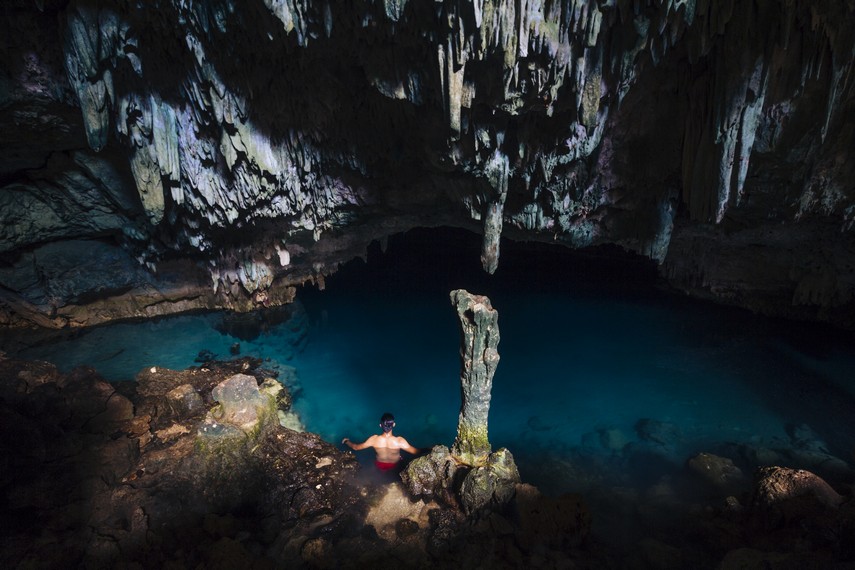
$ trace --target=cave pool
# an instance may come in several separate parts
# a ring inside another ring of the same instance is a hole
[[[295,406],[307,429],[338,445],[345,435],[358,441],[377,431],[378,417],[387,410],[397,415],[397,432],[418,447],[453,443],[459,407],[459,325],[447,293],[459,286],[490,297],[499,314],[501,360],[494,378],[489,430],[492,447],[508,446],[516,458],[523,479],[549,493],[582,492],[592,496],[612,495],[615,488],[636,497],[667,484],[674,493],[695,493],[703,487],[690,486],[685,460],[702,450],[728,456],[750,476],[752,449],[793,449],[794,440],[811,433],[809,445],[851,465],[855,446],[855,351],[852,334],[822,326],[780,321],[675,295],[657,288],[654,267],[621,254],[612,259],[550,247],[504,242],[498,273],[488,277],[478,266],[478,237],[463,231],[419,230],[390,238],[384,253],[375,243],[366,262],[355,260],[327,279],[324,291],[309,286],[299,291],[297,316],[282,323],[262,312],[245,318],[214,312],[103,326],[20,351],[18,356],[52,361],[65,371],[82,364],[91,365],[110,381],[130,380],[141,368],[155,366],[179,369],[195,365],[201,350],[228,360],[234,343],[240,343],[240,355],[258,357],[295,391]],[[635,426],[644,418],[664,422],[674,439],[665,447],[642,440]],[[368,466],[372,454],[366,450],[359,457]]]

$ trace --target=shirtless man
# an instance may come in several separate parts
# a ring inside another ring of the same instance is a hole
[[[396,424],[393,415],[389,413],[384,413],[379,422],[384,433],[377,435],[372,435],[364,443],[353,443],[346,436],[341,442],[354,450],[361,450],[371,447],[375,448],[376,456],[375,465],[382,471],[393,470],[401,459],[400,450],[403,450],[414,455],[418,454],[419,450],[408,443],[406,439],[393,435],[392,431]]]

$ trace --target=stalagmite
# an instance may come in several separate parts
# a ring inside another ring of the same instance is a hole
[[[455,290],[450,293],[451,301],[457,311],[461,326],[461,384],[462,402],[458,423],[457,436],[451,451],[462,462],[469,465],[479,465],[485,461],[491,450],[488,439],[488,417],[492,386],[492,379],[499,361],[497,348],[500,338],[498,326],[498,312],[492,308],[490,301],[486,296],[473,295],[464,290]]]
[[[493,376],[499,361],[497,346],[499,341],[498,314],[486,296],[472,294],[462,289],[450,292],[450,298],[457,311],[461,326],[461,405],[456,438],[451,450],[441,445],[435,446],[428,455],[414,459],[400,476],[412,495],[436,496],[447,503],[460,503],[467,514],[475,513],[489,507],[502,507],[513,498],[516,484],[520,482],[520,477],[511,452],[503,448],[492,453],[488,435],[488,418]]]

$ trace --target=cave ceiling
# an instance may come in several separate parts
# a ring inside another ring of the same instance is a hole
[[[855,145],[854,2],[823,0],[375,0],[145,0],[5,1],[0,86],[0,323],[63,327],[201,308],[247,309],[290,301],[297,284],[322,280],[340,263],[364,254],[367,243],[413,227],[451,225],[482,233],[481,262],[488,273],[500,267],[500,237],[556,243],[576,248],[612,244],[651,258],[674,288],[765,313],[855,326]]]

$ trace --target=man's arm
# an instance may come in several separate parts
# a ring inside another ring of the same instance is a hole
[[[398,441],[400,448],[409,453],[414,455],[418,455],[421,451],[419,449],[414,447],[403,437],[398,437]]]
[[[353,450],[361,450],[365,449],[369,447],[373,447],[372,442],[374,436],[370,436],[365,442],[360,443],[356,443],[352,442],[346,436],[341,442],[346,445]]]

